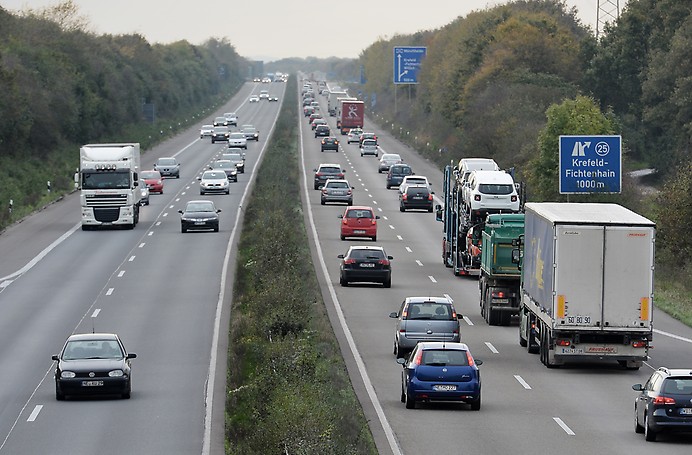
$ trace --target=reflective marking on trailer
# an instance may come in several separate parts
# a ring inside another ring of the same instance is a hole
[[[492,353],[497,354],[500,352],[489,342],[485,342],[485,344]]]
[[[526,390],[530,390],[532,389],[530,385],[520,376],[518,375],[514,375],[514,377]]]
[[[553,417],[553,420],[569,435],[575,435],[575,433],[558,417]]]
[[[35,407],[29,416],[27,420],[27,422],[34,422],[37,418],[39,414],[43,407],[43,405],[36,405]]]

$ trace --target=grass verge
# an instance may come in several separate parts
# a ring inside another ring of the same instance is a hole
[[[311,258],[301,207],[297,123],[298,114],[296,80],[293,76],[288,83],[285,100],[268,149],[261,165],[244,220],[244,226],[239,243],[237,272],[231,320],[226,405],[226,454],[377,454],[376,448],[366,420],[351,384],[324,306]]]

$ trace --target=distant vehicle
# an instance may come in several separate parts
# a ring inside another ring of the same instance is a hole
[[[254,79],[253,77],[253,82],[259,83],[261,82],[261,78],[257,77],[255,77]]]
[[[238,177],[237,176],[238,171],[236,165],[232,161],[228,160],[218,160],[211,163],[209,167],[213,170],[224,171],[226,174],[229,181],[237,182]]]
[[[303,107],[304,116],[307,117],[309,117],[312,113],[316,112],[316,110],[313,106],[309,106],[309,105]]]
[[[254,94],[249,97],[249,102],[252,103],[259,102],[260,100],[258,95],[254,95]]]
[[[464,158],[459,161],[457,168],[458,172],[457,181],[458,186],[463,186],[468,182],[471,172],[478,170],[499,171],[500,169],[499,165],[492,159],[486,158]]]
[[[215,126],[212,134],[211,139],[212,144],[216,142],[227,142],[230,135],[230,132],[227,126]]]
[[[359,140],[359,145],[361,145],[362,146],[364,141],[367,140],[374,140],[377,145],[377,139],[378,139],[376,134],[372,132],[364,132],[360,135]]]
[[[243,125],[242,132],[245,136],[246,140],[250,140],[257,141],[259,140],[259,132],[254,126],[250,125]]]
[[[247,149],[247,138],[243,132],[234,132],[230,134],[228,140],[228,147],[235,147],[240,148]]]
[[[402,163],[403,164],[398,164],[392,165],[388,171],[386,181],[386,188],[389,189],[395,186],[399,187],[406,177],[413,175],[414,173],[410,165]]]
[[[345,100],[341,101],[341,105],[339,106],[340,114],[340,129],[342,135],[346,135],[351,129],[356,128],[360,129],[364,126],[365,105],[363,101],[350,99],[352,100]]]
[[[229,113],[224,113],[224,116],[227,120],[229,126],[237,126],[238,119],[238,115],[234,112],[227,112]]]
[[[342,169],[339,164],[325,163],[321,163],[317,169],[314,169],[314,189],[317,190],[323,186],[325,182],[329,179],[343,179],[344,177],[345,170]]]
[[[379,152],[379,148],[377,145],[373,145],[369,144],[364,146],[360,148],[360,156],[362,157],[366,155],[373,155],[378,158]]]
[[[376,216],[372,207],[366,206],[351,206],[346,209],[343,214],[338,216],[342,221],[341,223],[340,236],[341,240],[345,240],[349,237],[365,237],[370,238],[375,242],[377,239],[377,221],[380,217]]]
[[[430,183],[426,176],[418,175],[407,175],[403,177],[403,178],[399,187],[399,192],[404,193],[408,185],[424,185],[429,187]]]
[[[220,117],[216,117],[213,122],[213,126],[228,126],[228,121],[226,117],[224,116],[218,116]]]
[[[327,126],[327,122],[326,119],[320,118],[316,118],[311,122],[311,126],[312,130],[316,130],[317,126],[322,125]]]
[[[154,170],[144,170],[146,171],[141,171],[139,175],[146,184],[150,192],[154,192],[156,193],[163,194],[163,180],[159,172]]]
[[[279,98],[277,96],[271,95],[268,97],[268,101],[271,102],[278,102]]]
[[[692,400],[692,369],[674,369],[662,367],[652,373],[645,385],[639,384],[632,385],[633,390],[640,392],[635,400],[634,413],[634,427],[636,433],[644,433],[646,441],[656,441],[658,434],[664,432],[692,432],[692,412],[690,404]]]
[[[218,169],[216,170],[209,170],[204,172],[201,177],[197,178],[200,180],[200,196],[209,193],[221,193],[230,194],[230,184],[226,172],[222,169]]]
[[[432,213],[433,209],[433,196],[434,192],[430,190],[429,185],[410,185],[409,183],[404,191],[399,193],[399,197],[400,211],[403,212],[410,209],[422,209]]]
[[[212,230],[219,233],[219,218],[218,214],[222,210],[216,208],[213,202],[209,200],[192,200],[187,203],[184,210],[177,211],[181,214],[181,232],[185,233],[189,230]]]
[[[341,259],[340,272],[340,282],[341,286],[347,286],[351,283],[356,282],[371,282],[382,283],[385,288],[391,288],[391,264],[392,256],[388,256],[383,248],[378,246],[351,246],[346,253],[337,256]]]
[[[315,129],[315,137],[323,137],[328,136],[332,133],[328,125],[324,124],[320,124],[315,126],[314,131]]]
[[[149,205],[150,203],[150,191],[147,185],[145,180],[140,178],[138,187],[140,192],[140,205],[144,206],[145,205]]]
[[[378,173],[382,173],[384,171],[388,171],[390,167],[395,164],[399,164],[404,162],[403,161],[399,154],[383,154],[380,160],[378,168]]]
[[[226,152],[221,155],[221,159],[231,161],[236,167],[238,173],[245,173],[245,153],[240,153],[236,152],[230,153]]]
[[[259,96],[260,100],[268,100],[269,98],[269,94],[268,90],[261,90]]]
[[[415,297],[406,297],[401,304],[398,312],[389,313],[389,317],[397,320],[394,332],[394,354],[402,358],[415,347],[417,343],[424,341],[461,342],[459,319],[463,317],[457,312],[450,297],[418,296]]]
[[[353,188],[346,179],[328,179],[325,183],[321,190],[321,205],[324,205],[328,202],[344,202],[350,206],[353,202]]]
[[[421,342],[417,344],[413,351],[408,359],[398,358],[397,362],[403,366],[401,385],[401,400],[405,405],[407,409],[415,409],[417,402],[462,402],[470,404],[471,410],[478,411],[481,407],[481,380],[478,368],[483,362],[479,359],[473,358],[467,345],[460,343]]]
[[[356,143],[360,143],[360,136],[363,132],[363,130],[359,128],[354,128],[349,131],[349,132],[347,136],[347,143],[350,144],[354,142]]]
[[[169,177],[180,178],[180,163],[178,163],[177,159],[172,157],[161,157],[155,162],[154,169],[160,173],[162,177],[171,176]]]
[[[202,139],[206,137],[211,137],[213,133],[213,125],[203,125],[200,129],[200,138]]]
[[[323,138],[321,142],[321,152],[324,152],[326,150],[333,150],[338,151],[339,142],[337,138],[332,136],[328,136]],[[315,133],[316,138],[320,132],[319,128],[317,128]],[[327,126],[327,132],[329,129]]]
[[[55,371],[55,391],[57,400],[64,400],[67,396],[80,395],[117,395],[125,399],[129,399],[131,395],[131,360],[137,357],[136,353],[128,353],[117,334],[110,333],[88,333],[71,335],[66,341],[60,353],[51,357],[57,363]]]

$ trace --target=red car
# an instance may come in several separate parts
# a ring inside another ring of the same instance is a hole
[[[144,180],[148,187],[150,192],[155,192],[163,195],[163,180],[161,175],[157,170],[153,170],[140,171],[139,177]]]
[[[343,214],[338,216],[341,220],[340,235],[341,240],[344,240],[348,237],[367,237],[375,241],[377,240],[377,220],[380,216],[376,216],[372,207],[364,206],[351,206],[346,208]]]

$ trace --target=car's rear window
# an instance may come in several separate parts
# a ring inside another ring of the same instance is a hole
[[[692,378],[669,378],[664,381],[663,389],[662,387],[664,393],[677,394],[692,395]]]
[[[347,183],[345,182],[330,182],[326,185],[330,188],[347,188],[349,187]]]
[[[373,218],[373,213],[369,210],[349,210],[347,213],[347,218]]]
[[[426,198],[429,194],[429,190],[427,188],[423,187],[410,187],[410,185],[407,189],[407,194],[410,196],[426,196]]]
[[[379,250],[365,250],[355,249],[350,251],[349,257],[355,259],[376,259],[374,260],[384,259],[384,253]]]
[[[468,358],[465,350],[424,350],[421,361],[424,365],[447,366],[468,366]]]
[[[479,191],[484,194],[499,195],[505,195],[512,194],[513,190],[513,185],[509,184],[479,184]]]
[[[330,167],[321,167],[319,170],[319,172],[329,174],[337,174],[341,172],[341,170],[340,168]]]
[[[396,166],[391,168],[391,173],[394,175],[410,175],[412,171],[410,167],[404,167]]]
[[[442,303],[432,302],[416,302],[408,304],[406,319],[411,320],[453,320],[453,313],[451,305]]]

